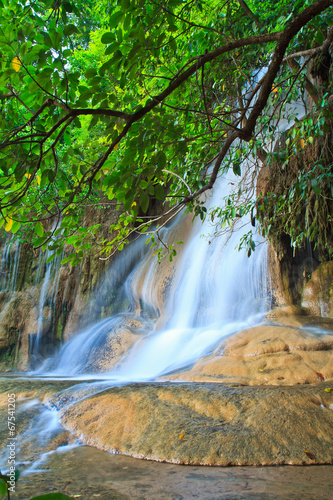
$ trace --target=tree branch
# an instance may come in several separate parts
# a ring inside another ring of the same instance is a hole
[[[263,110],[266,104],[272,88],[273,83],[282,63],[285,52],[290,42],[297,33],[314,17],[333,4],[333,0],[318,0],[298,14],[287,26],[281,35],[274,51],[272,59],[265,77],[257,100],[248,118],[246,126],[242,130],[239,137],[245,140],[250,140],[257,119]]]
[[[328,29],[328,31],[327,36],[322,45],[318,47],[294,53],[287,56],[283,59],[283,63],[288,62],[288,61],[299,57],[303,57],[312,56],[316,54],[321,52],[325,52],[329,49],[330,45],[333,41],[333,29],[332,27]]]
[[[238,0],[239,3],[241,7],[247,15],[253,19],[255,23],[258,28],[261,27],[259,20],[255,14],[253,13],[244,0]]]

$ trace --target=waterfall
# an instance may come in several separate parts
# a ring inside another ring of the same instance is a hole
[[[177,267],[174,291],[167,302],[165,315],[168,319],[162,329],[156,329],[149,335],[141,339],[128,354],[127,358],[116,374],[120,379],[131,380],[147,380],[190,365],[214,348],[222,338],[250,326],[261,322],[270,307],[270,290],[267,272],[267,244],[263,241],[252,257],[248,259],[245,249],[237,251],[239,240],[249,229],[250,221],[240,227],[217,238],[211,237],[212,226],[207,219],[203,225],[199,220],[193,225],[192,233]],[[208,208],[220,203],[228,191],[230,182],[235,180],[230,176],[221,180],[206,204]]]
[[[38,353],[39,346],[43,329],[43,326],[45,322],[45,318],[43,316],[43,311],[45,303],[49,282],[53,262],[46,264],[46,272],[43,281],[40,294],[39,301],[38,309],[37,326],[37,330],[36,339],[34,345],[34,354]],[[46,259],[49,256],[49,252],[46,253]]]
[[[34,343],[33,344],[32,353],[35,357],[39,357],[40,353],[42,336],[45,332],[45,329],[53,328],[53,322],[56,312],[55,303],[58,290],[60,277],[60,264],[64,254],[57,255],[51,262],[47,262],[47,261],[51,254],[51,250],[40,256],[38,261],[37,276],[35,279],[35,285],[37,285],[37,279],[41,277],[43,272],[40,270],[45,268],[45,274],[43,278],[39,296],[37,323],[37,331]],[[47,305],[49,306],[45,312],[45,310]]]
[[[78,334],[63,346],[56,357],[45,362],[39,372],[60,375],[74,375],[103,373],[103,377],[109,377],[120,382],[152,379],[177,369],[186,367],[211,351],[224,337],[262,321],[270,306],[270,291],[267,273],[267,246],[263,239],[252,257],[248,258],[245,249],[237,250],[240,238],[249,231],[250,221],[243,221],[219,237],[213,237],[214,228],[207,218],[203,225],[198,219],[191,226],[189,237],[180,256],[176,257],[168,298],[166,299],[160,291],[165,289],[163,274],[167,264],[160,263],[152,250],[148,251],[133,269],[127,263],[128,275],[118,293],[126,296],[127,308]],[[206,208],[219,206],[235,181],[232,174],[220,181],[206,201]],[[121,336],[124,331],[129,335],[135,336],[134,341],[115,364],[99,362],[100,356],[105,360],[112,355],[116,343],[121,343]],[[167,246],[178,239],[177,231],[184,234],[184,216],[180,215],[170,226],[160,231],[160,238]],[[144,253],[145,243],[143,236],[139,241],[133,244],[132,253]],[[128,257],[125,250],[119,258],[122,266]],[[112,267],[119,267],[119,260]]]
[[[8,287],[8,277],[10,266],[10,241],[6,241],[3,247],[3,252],[1,260],[0,275],[0,281],[1,285],[0,287],[0,291],[6,291]]]
[[[101,374],[119,382],[150,380],[165,374],[188,367],[200,358],[212,352],[225,337],[262,322],[271,305],[271,290],[267,262],[267,242],[259,236],[256,250],[249,259],[245,249],[238,250],[240,240],[252,229],[249,215],[242,218],[220,236],[214,237],[215,227],[208,216],[203,224],[198,216],[193,224],[189,224],[181,213],[174,222],[160,231],[161,247],[168,247],[186,236],[184,248],[176,258],[175,266],[170,269],[154,255],[155,248],[147,252],[144,236],[130,248],[132,253],[142,256],[134,268],[125,263],[127,258],[133,264],[135,259],[129,257],[128,248],[112,267],[124,264],[127,270],[123,274],[123,282],[116,295],[126,298],[115,302],[127,304],[117,314],[89,327],[62,346],[57,356],[45,362],[39,372],[63,375]],[[208,210],[225,205],[225,197],[244,188],[250,181],[254,197],[253,179],[246,179],[247,172],[251,176],[253,157],[242,162],[242,180],[234,175],[230,169],[218,179],[213,188],[203,201]],[[305,113],[305,103],[301,100],[285,105],[285,115],[276,126],[276,137],[265,147],[268,151],[273,150],[282,133],[292,125],[294,116],[302,117]],[[256,77],[258,82],[268,68],[262,68]],[[127,344],[121,340],[124,331],[130,338]],[[114,355],[115,350],[123,354],[120,358]],[[116,344],[127,348],[117,349]]]
[[[0,267],[0,291],[5,291],[11,293],[16,292],[18,275],[21,253],[21,246],[20,242],[15,242],[10,238],[4,244]]]
[[[11,276],[11,281],[9,287],[9,291],[11,292],[15,292],[16,290],[19,266],[21,253],[21,244],[17,242],[15,249],[14,259],[11,268],[10,272]]]

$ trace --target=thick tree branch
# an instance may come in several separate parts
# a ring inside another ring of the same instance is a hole
[[[281,34],[281,32],[276,33],[253,36],[233,41],[195,59],[196,62],[190,66],[187,70],[177,76],[164,91],[152,98],[152,101],[132,115],[132,116],[129,122],[133,123],[137,121],[162,102],[173,92],[207,63],[216,59],[216,58],[233,50],[251,45],[262,44],[278,41]]]
[[[290,42],[303,26],[307,24],[310,20],[328,7],[333,4],[333,0],[318,0],[309,7],[305,9],[292,21],[290,22],[282,33],[274,51],[271,63],[263,80],[262,86],[257,100],[252,110],[245,126],[242,130],[236,131],[229,137],[223,146],[221,151],[216,160],[213,171],[208,183],[191,196],[184,199],[182,203],[186,203],[201,195],[204,192],[212,188],[216,180],[221,163],[227,154],[233,142],[238,138],[246,140],[250,140],[256,124],[257,119],[260,115],[266,104],[272,88],[273,83],[282,63],[284,54]]]
[[[249,45],[278,41],[273,56],[267,72],[262,80],[262,84],[258,98],[247,120],[245,127],[235,131],[229,136],[216,160],[211,176],[208,183],[196,192],[182,201],[181,204],[185,204],[201,195],[204,192],[212,188],[216,180],[219,169],[223,160],[226,156],[233,142],[238,138],[250,141],[257,121],[266,104],[269,96],[276,76],[281,66],[285,52],[290,42],[296,35],[302,27],[306,25],[311,19],[333,4],[333,0],[318,0],[309,7],[305,9],[292,20],[287,26],[283,32],[264,35],[253,36],[231,42],[210,52],[199,57],[196,62],[175,78],[166,89],[156,96],[145,106],[133,114],[123,130],[113,142],[105,153],[95,164],[90,171],[92,175],[88,178],[83,177],[80,184],[88,180],[90,184],[90,190],[92,181],[98,172],[102,167],[114,148],[127,133],[133,124],[138,121],[153,109],[164,101],[168,96],[201,68],[205,64],[230,51],[239,48]]]
[[[290,42],[302,28],[304,26],[312,19],[333,4],[333,0],[318,0],[298,14],[287,26],[281,35],[274,51],[272,59],[265,77],[257,100],[248,118],[246,125],[240,133],[240,137],[245,140],[250,140],[256,123],[257,119],[263,110],[266,104],[276,77],[282,63],[284,55]]]
[[[261,26],[260,22],[256,15],[253,13],[244,0],[238,0],[239,3],[242,8],[247,15],[253,19],[255,23],[258,28]]]
[[[301,57],[313,56],[321,52],[326,52],[329,48],[331,44],[333,41],[333,27],[328,30],[327,36],[322,45],[318,47],[311,49],[306,50],[297,52],[289,55],[284,58],[283,61],[284,63],[296,58]]]
[[[71,109],[61,100],[49,93],[50,97],[39,109],[23,127],[23,128],[34,122],[47,106],[57,106],[63,108],[66,112],[43,138],[40,142],[40,154],[32,174],[24,186],[19,197],[14,197],[8,205],[17,202],[27,191],[37,173],[44,155],[43,146],[48,139],[63,125],[57,139],[61,136],[74,118],[81,115],[94,115],[109,116],[124,119],[126,123],[122,132],[116,137],[103,154],[80,180],[79,184],[72,192],[66,202],[66,207],[71,204],[77,194],[81,191],[83,186],[88,186],[88,193],[86,197],[90,194],[93,180],[121,139],[126,136],[132,125],[140,120],[152,110],[161,104],[179,87],[208,63],[213,61],[222,55],[243,47],[276,42],[271,62],[260,86],[255,90],[260,93],[242,129],[237,129],[230,133],[216,159],[212,173],[207,184],[196,192],[185,198],[181,203],[181,206],[191,201],[207,190],[212,188],[216,180],[222,162],[228,153],[235,139],[251,140],[258,119],[267,103],[273,84],[283,62],[286,51],[291,41],[303,27],[312,19],[333,4],[333,0],[316,0],[293,19],[286,27],[283,32],[252,36],[226,43],[216,49],[188,62],[189,66],[175,76],[164,90],[155,96],[143,107],[130,115],[126,113],[107,109]],[[20,127],[13,135],[17,135],[22,128]],[[43,92],[46,91],[36,82]],[[244,108],[249,108],[250,102]]]

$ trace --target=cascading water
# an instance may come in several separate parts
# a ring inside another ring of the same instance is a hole
[[[0,291],[4,291],[7,290],[8,286],[8,277],[10,266],[10,241],[7,240],[4,245],[3,250],[2,259],[1,257],[0,278]]]
[[[270,307],[270,286],[267,271],[267,246],[263,240],[249,260],[244,249],[237,252],[240,238],[249,230],[250,220],[216,238],[212,237],[213,227],[207,219],[203,225],[198,219],[193,225],[189,216],[180,215],[171,224],[160,231],[160,237],[166,246],[181,239],[186,240],[174,262],[170,263],[167,258],[160,263],[148,246],[143,237],[131,244],[113,263],[104,281],[95,293],[99,303],[110,294],[109,286],[112,282],[117,292],[114,300],[119,306],[114,315],[92,325],[65,343],[56,356],[46,360],[34,374],[53,378],[70,377],[81,381],[57,394],[57,407],[60,412],[82,400],[113,386],[119,386],[132,382],[153,380],[174,371],[184,369],[214,349],[224,337],[261,322]],[[220,181],[206,201],[207,209],[220,205],[236,180],[230,175]],[[49,411],[42,413],[53,423],[56,415]],[[115,362],[110,362],[116,350]],[[40,465],[38,460],[31,470]]]
[[[199,221],[194,225],[192,233],[178,266],[176,277],[175,291],[168,301],[165,315],[167,319],[163,328],[141,339],[132,350],[118,372],[118,377],[127,380],[147,380],[187,366],[206,354],[224,337],[254,324],[261,322],[270,305],[269,280],[267,274],[267,247],[264,242],[252,258],[248,259],[245,250],[240,251],[236,250],[240,237],[248,231],[248,224],[231,233],[227,232],[224,237],[212,238],[208,235],[213,230],[207,219],[203,226]],[[225,178],[221,181],[214,193],[207,202],[208,208],[220,202],[228,190],[229,179]]]
[[[55,316],[55,302],[59,286],[61,261],[63,257],[63,254],[57,256],[50,262],[46,262],[52,253],[48,251],[45,255],[43,254],[42,258],[40,257],[38,262],[37,277],[40,279],[42,275],[41,269],[45,269],[45,274],[43,278],[39,296],[37,326],[37,331],[34,343],[33,344],[32,354],[36,357],[38,357],[40,349],[41,341],[45,328],[52,327],[52,321]],[[45,308],[46,304],[50,305],[45,313]],[[37,285],[37,278],[35,278],[35,285]]]
[[[16,242],[10,239],[5,242],[0,266],[0,291],[5,291],[11,293],[15,293],[17,286],[18,274],[20,262],[21,252],[21,246],[20,242]]]
[[[239,243],[239,238],[249,230],[248,225],[243,223],[242,227],[217,238],[210,236],[213,228],[207,219],[203,225],[199,220],[193,224],[190,236],[182,255],[176,258],[176,269],[171,293],[162,312],[160,295],[155,285],[161,269],[156,256],[150,250],[129,275],[121,291],[127,295],[128,309],[89,328],[66,343],[55,359],[46,361],[39,372],[61,375],[76,375],[84,373],[103,372],[103,377],[109,377],[120,382],[153,379],[168,372],[185,367],[207,353],[224,337],[261,321],[270,304],[269,281],[267,274],[267,248],[264,242],[249,260],[244,249],[238,252],[235,248]],[[111,371],[108,364],[101,368],[96,361],[99,353],[108,348],[110,338],[128,325],[130,319],[138,339]],[[219,205],[230,188],[229,184],[236,179],[230,177],[222,179],[206,203],[207,208]],[[182,215],[175,223],[161,231],[161,239],[166,242],[174,241],[177,224],[182,224],[185,219]],[[144,240],[136,243],[136,251],[143,252]]]
[[[13,265],[11,267],[10,271],[11,277],[11,281],[9,287],[9,291],[12,292],[16,291],[17,282],[19,266],[20,262],[21,250],[21,244],[17,243],[15,248],[15,252],[13,261]]]
[[[51,272],[52,262],[47,264],[46,271],[43,281],[40,294],[39,301],[38,311],[37,326],[37,330],[36,339],[34,345],[34,354],[37,354],[38,352],[43,326],[45,319],[43,316],[43,311],[45,303],[46,295],[48,288],[50,276]]]
[[[133,273],[145,247],[144,240],[133,242],[127,252],[122,252],[96,292],[97,302],[96,307],[102,308],[101,300],[110,294],[109,283],[113,283],[117,291],[114,295],[115,314],[87,328],[83,332],[76,335],[61,348],[55,359],[51,358],[46,360],[38,370],[38,373],[50,373],[58,375],[76,375],[82,373],[92,373],[98,371],[99,362],[112,338],[124,328],[134,330],[136,335],[143,335],[152,330],[153,325],[149,318],[141,317],[136,312],[137,306],[136,301],[130,292],[130,283]],[[118,302],[120,306],[116,307]]]

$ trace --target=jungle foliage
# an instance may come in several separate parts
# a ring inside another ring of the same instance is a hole
[[[160,225],[186,207],[202,218],[211,217],[218,233],[246,213],[262,221],[265,235],[276,224],[282,223],[295,245],[301,245],[311,232],[304,216],[299,226],[283,224],[285,214],[297,211],[300,197],[305,202],[310,195],[319,200],[333,196],[328,190],[332,170],[329,165],[301,175],[301,182],[292,192],[289,186],[280,198],[266,192],[256,199],[254,185],[260,166],[274,163],[288,169],[288,159],[326,133],[331,120],[330,45],[332,40],[333,0],[258,1],[228,0],[123,0],[94,2],[62,0],[0,0],[1,15],[0,36],[0,225],[7,231],[32,240],[35,247],[48,248],[60,256],[65,243],[73,245],[73,252],[63,260],[76,264],[95,242],[105,258],[129,241],[131,233],[157,231]],[[211,189],[219,176],[230,168],[236,189],[208,214],[200,196]],[[85,208],[92,205],[105,210],[119,208],[119,221],[109,227],[106,239],[99,224],[84,225]],[[293,128],[282,149],[276,149],[283,119],[286,130],[296,117],[295,101],[302,102],[308,120]],[[152,213],[155,200],[164,203],[164,220]],[[250,254],[255,245],[251,233],[244,242]]]

